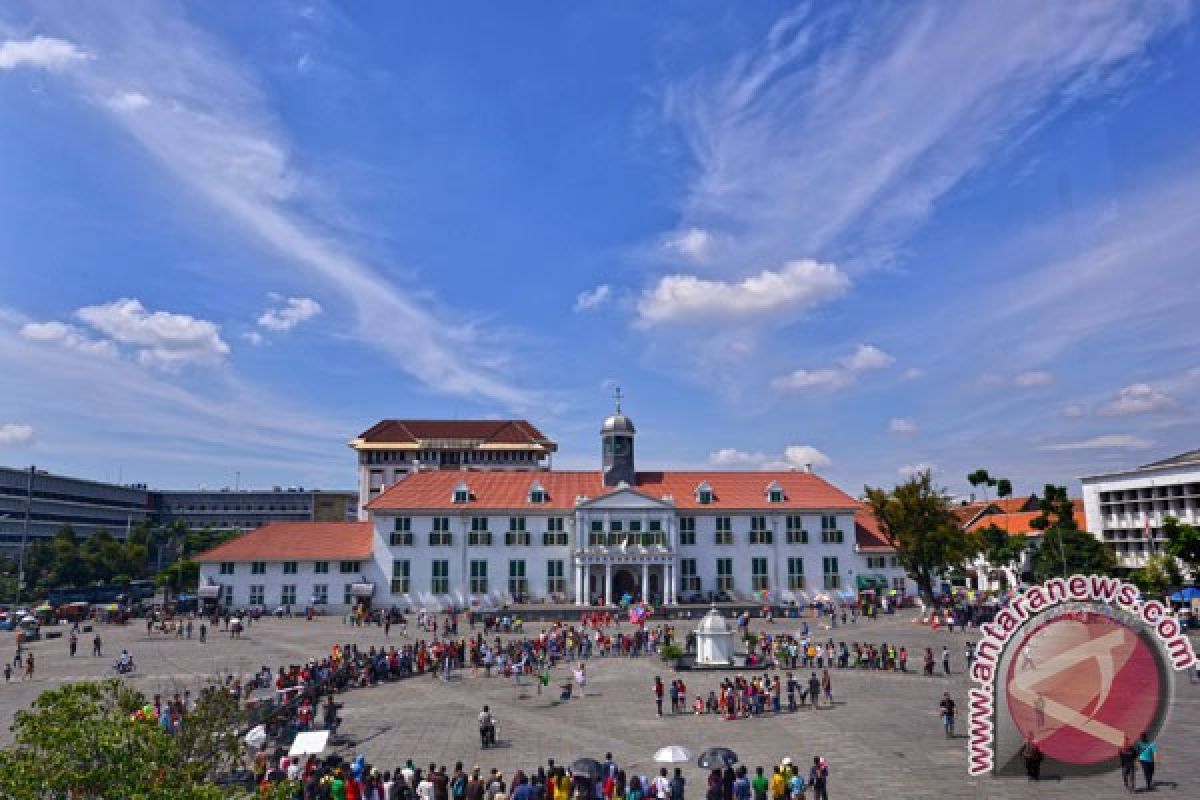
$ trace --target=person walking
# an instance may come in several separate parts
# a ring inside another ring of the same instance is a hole
[[[95,657],[102,657],[102,641],[100,635],[96,634],[93,639],[92,648],[94,658]]]
[[[832,689],[832,682],[830,673],[828,669],[824,669],[822,674],[821,685],[822,691],[825,696],[827,702],[831,707],[833,706]]]
[[[1021,753],[1024,763],[1028,779],[1034,781],[1040,780],[1040,768],[1044,756],[1037,744],[1032,735],[1029,735],[1026,740],[1022,748]]]
[[[24,680],[32,680],[34,675],[35,662],[33,653],[30,652],[26,655],[25,666]]]
[[[1137,749],[1126,735],[1123,745],[1118,752],[1123,784],[1128,792],[1133,793],[1136,789],[1137,755]]]
[[[663,715],[663,706],[664,686],[660,676],[656,676],[654,680],[653,691],[655,696],[657,711],[657,716],[662,717]]]
[[[680,767],[674,767],[674,773],[669,783],[670,800],[685,800],[685,787],[686,783]]]
[[[808,694],[811,704],[815,711],[819,706],[819,698],[821,687],[821,682],[817,677],[815,672],[812,672],[808,684]]]
[[[74,632],[71,632],[69,640],[69,656],[73,659],[76,655],[78,642],[78,638]]]
[[[1138,761],[1141,766],[1145,781],[1147,791],[1151,791],[1155,788],[1153,778],[1156,765],[1157,744],[1151,740],[1147,732],[1143,732],[1136,745],[1138,754]],[[30,655],[30,663],[32,663],[32,655]]]
[[[827,784],[829,772],[827,762],[820,757],[814,755],[813,764],[810,770],[809,779],[809,783],[813,789],[813,796],[814,800],[828,800]]]
[[[941,659],[945,676],[946,675],[950,675],[950,653],[948,647],[943,646],[941,655]]]
[[[945,732],[946,738],[953,738],[954,734],[954,726],[956,711],[956,706],[948,692],[944,692],[943,697],[940,702],[939,706]]]

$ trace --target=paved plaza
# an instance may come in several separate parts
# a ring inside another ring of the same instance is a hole
[[[960,707],[960,732],[965,732],[967,682],[962,654],[967,634],[930,631],[906,614],[820,632],[836,640],[882,642],[908,646],[913,673],[905,674],[833,669],[835,707],[738,721],[688,715],[656,718],[651,686],[654,676],[674,677],[657,658],[592,658],[586,695],[559,704],[556,684],[568,680],[570,672],[560,665],[549,688],[539,696],[531,679],[518,689],[511,680],[462,672],[449,682],[425,676],[344,694],[343,731],[359,742],[355,750],[384,770],[412,758],[416,763],[497,767],[509,776],[514,769],[535,767],[551,756],[560,764],[585,755],[600,758],[609,750],[621,766],[649,775],[656,766],[649,759],[656,748],[677,743],[696,753],[711,745],[732,747],[748,766],[774,764],[786,756],[809,763],[813,755],[825,755],[831,766],[830,795],[836,798],[976,798],[1065,797],[1114,798],[1126,796],[1117,774],[1072,781],[1048,780],[1034,786],[1022,779],[970,778],[966,773],[966,738],[945,739],[940,726],[937,704],[942,692],[948,689]],[[333,644],[352,642],[362,647],[401,643],[397,628],[387,640],[382,628],[345,626],[340,618],[264,620],[254,623],[239,641],[215,631],[206,643],[147,635],[143,624],[101,627],[105,657],[91,658],[91,635],[80,636],[79,656],[70,660],[63,638],[32,643],[37,665],[35,680],[0,686],[0,745],[12,740],[8,728],[14,710],[28,705],[39,692],[67,681],[106,678],[115,655],[125,646],[135,655],[140,672],[129,681],[151,695],[198,687],[210,676],[251,673],[265,664],[273,668],[327,653]],[[1168,796],[1200,796],[1200,768],[1194,759],[1200,737],[1200,687],[1180,673],[1173,710],[1160,745],[1159,780],[1177,784],[1161,789]],[[928,645],[938,653],[944,643],[951,648],[955,675],[930,679],[919,674],[921,654]],[[499,722],[499,748],[480,751],[476,716],[482,703],[490,704]],[[718,685],[720,673],[681,672],[691,698]],[[703,800],[705,773],[693,765],[685,770],[691,800]],[[784,632],[797,630],[796,620],[778,620],[769,628]],[[8,659],[14,650],[12,633],[0,639]],[[539,624],[527,622],[526,633],[536,633]],[[679,622],[681,632],[695,623]]]

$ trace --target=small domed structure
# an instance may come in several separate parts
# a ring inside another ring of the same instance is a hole
[[[617,433],[634,434],[636,431],[631,419],[619,411],[607,417],[603,424],[601,434]]]
[[[734,632],[730,627],[726,619],[714,605],[702,619],[695,632],[697,649],[696,664],[701,665],[732,665],[734,661]]]

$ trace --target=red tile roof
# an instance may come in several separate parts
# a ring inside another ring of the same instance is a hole
[[[301,561],[347,559],[367,559],[373,556],[373,525],[369,522],[272,522],[203,553],[194,559],[199,562],[244,561]]]
[[[1012,513],[990,514],[982,516],[975,520],[973,524],[967,525],[967,530],[976,531],[994,525],[1011,534],[1032,535],[1041,535],[1041,531],[1032,527],[1031,522],[1041,515],[1041,511],[1023,511]],[[1082,499],[1072,499],[1075,523],[1080,530],[1087,531],[1087,522]]]
[[[416,443],[422,440],[439,439],[464,439],[481,440],[486,443],[539,445],[555,451],[556,445],[527,420],[404,420],[388,419],[381,421],[362,433],[358,438],[367,443]]]
[[[614,487],[605,487],[599,471],[500,472],[430,471],[415,473],[393,485],[366,507],[373,510],[538,509],[566,511],[574,508],[577,495],[594,499],[614,492]],[[669,494],[677,508],[694,510],[767,509],[850,509],[858,507],[858,502],[817,475],[803,472],[736,472],[685,471],[681,472],[639,472],[634,490],[657,500]],[[713,491],[713,503],[703,505],[697,502],[696,487],[706,480]],[[536,480],[546,490],[548,502],[535,504],[529,502],[529,490]],[[767,487],[776,481],[784,490],[784,502],[773,504],[767,502]],[[461,480],[470,489],[470,501],[465,504],[452,503],[454,490]]]
[[[867,507],[861,507],[855,516],[856,540],[858,552],[875,553],[892,553],[896,552],[894,547],[889,544],[886,537],[879,528],[877,518]]]
[[[1035,496],[1027,496],[1025,497],[1016,497],[1002,498],[991,501],[991,504],[996,506],[1001,509],[1004,513],[1015,513],[1036,510],[1037,506],[1037,501]]]

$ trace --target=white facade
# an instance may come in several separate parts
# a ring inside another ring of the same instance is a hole
[[[1089,476],[1081,479],[1086,514],[1091,532],[1113,547],[1120,567],[1134,569],[1144,565],[1148,556],[1161,552],[1166,539],[1162,531],[1163,520],[1169,515],[1191,525],[1200,525],[1200,450],[1128,471]]]
[[[579,503],[573,512],[530,513],[527,508],[507,513],[373,513],[377,541],[387,554],[380,562],[389,577],[376,601],[386,605],[488,607],[519,599],[587,604],[617,603],[626,594],[659,604],[693,600],[705,602],[720,592],[735,601],[761,598],[764,591],[773,602],[805,602],[818,596],[856,588],[856,574],[884,575],[890,585],[911,589],[894,557],[856,552],[854,514],[845,510],[783,514],[764,509],[733,512],[678,512],[670,502],[647,497],[631,489],[621,489],[597,499]],[[836,527],[822,528],[823,517],[836,519]]]
[[[265,561],[201,562],[200,567],[200,584],[221,586],[220,604],[227,608],[261,608],[269,611],[281,607],[289,608],[298,613],[312,604],[339,613],[353,606],[352,585],[367,583],[374,585],[373,598],[378,596],[381,585],[387,577],[373,558],[350,561]]]

